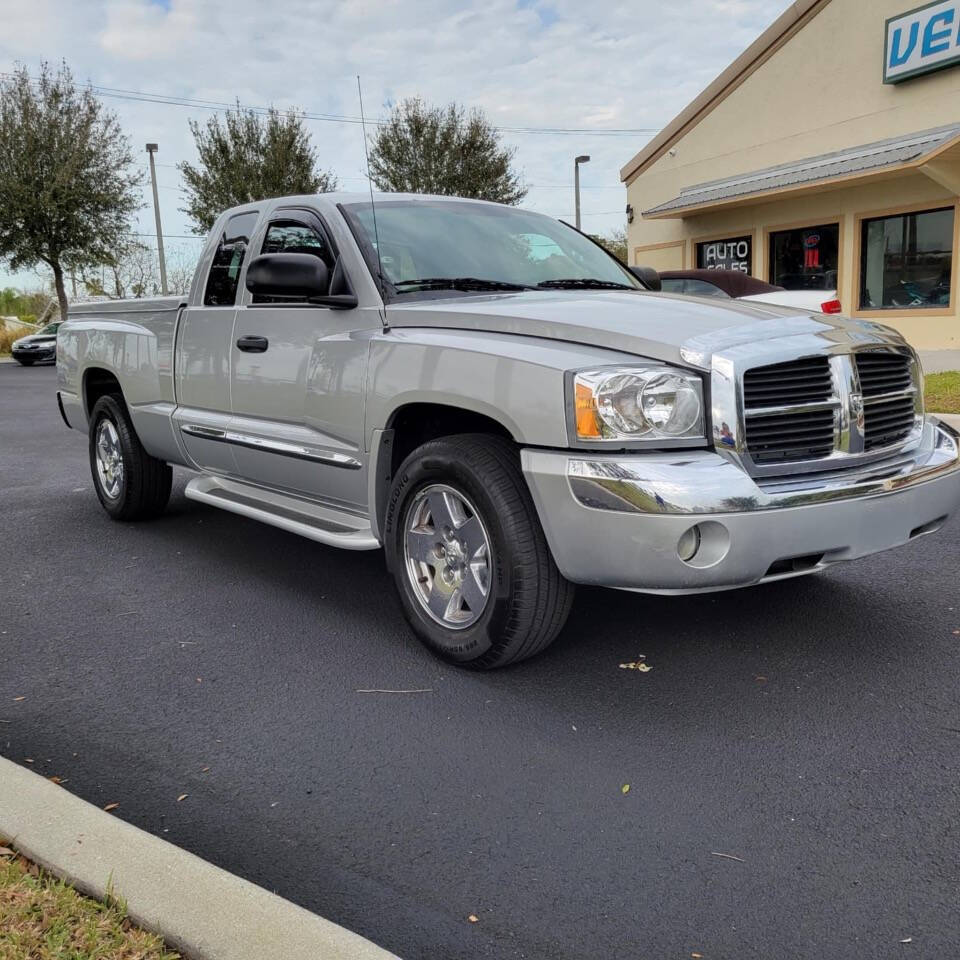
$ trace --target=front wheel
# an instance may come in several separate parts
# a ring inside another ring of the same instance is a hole
[[[17,362],[26,367],[32,366],[35,361],[32,359],[23,359],[17,358]]]
[[[489,669],[520,661],[541,652],[553,641],[567,619],[575,587],[562,577],[553,560],[519,465],[516,449],[503,438],[481,435],[460,435],[428,442],[413,452],[401,466],[393,480],[385,525],[385,544],[388,564],[394,576],[407,620],[427,647],[447,661],[477,669]]]
[[[89,457],[95,489],[103,509],[114,519],[125,521],[151,518],[163,512],[169,499],[172,483],[172,471],[169,465],[147,453],[137,437],[123,401],[119,395],[107,395],[98,400],[91,412],[89,434]]]

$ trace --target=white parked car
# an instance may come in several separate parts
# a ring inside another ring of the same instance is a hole
[[[780,289],[775,291],[746,296],[739,298],[745,300],[793,307],[830,314],[838,314],[842,312],[842,306],[837,296],[837,290],[790,290]]]
[[[829,314],[841,314],[842,308],[836,290],[787,290],[737,271],[696,269],[665,271],[660,273],[661,289],[666,292],[682,293],[688,295],[739,299],[798,308]]]

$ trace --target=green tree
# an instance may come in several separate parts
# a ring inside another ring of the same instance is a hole
[[[0,256],[14,270],[45,264],[52,273],[62,319],[66,319],[67,301],[64,273],[107,261],[129,232],[129,219],[141,204],[139,189],[141,174],[132,170],[133,160],[128,139],[124,136],[116,116],[105,109],[89,88],[78,88],[65,62],[55,74],[47,63],[41,64],[39,80],[32,81],[25,66],[18,65],[12,76],[0,82]]]
[[[625,264],[628,262],[628,250],[627,233],[625,229],[621,228],[617,228],[604,235],[590,235],[594,239]]]
[[[12,288],[5,288],[0,291],[0,316],[14,316],[24,319],[42,314],[46,309],[51,299],[49,294],[40,291],[26,292],[20,292]]]
[[[528,191],[512,168],[515,148],[503,147],[498,133],[480,109],[468,111],[454,102],[444,107],[427,105],[418,98],[406,99],[392,109],[390,117],[370,139],[370,179],[383,191],[440,194],[482,199],[517,205]]]
[[[183,162],[178,165],[186,185],[187,205],[183,210],[194,222],[195,233],[207,233],[221,212],[230,207],[253,201],[295,194],[312,194],[336,189],[337,181],[331,172],[317,171],[317,155],[301,117],[293,111],[282,114],[272,106],[266,115],[251,109],[242,109],[238,103],[236,109],[227,111],[223,120],[216,114],[203,127],[191,119],[190,125],[199,157],[198,166]]]

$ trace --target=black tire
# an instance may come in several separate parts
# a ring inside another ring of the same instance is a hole
[[[517,449],[505,439],[489,435],[465,434],[430,441],[412,452],[394,476],[383,527],[387,562],[395,580],[405,615],[416,634],[432,652],[451,663],[475,669],[494,669],[540,654],[555,638],[568,618],[575,587],[560,574],[553,560],[520,467]],[[418,493],[439,484],[465,496],[478,515],[491,543],[487,599],[481,615],[468,626],[454,629],[441,624],[430,615],[415,593],[414,578],[409,574],[405,548],[408,514],[415,508]]]
[[[35,361],[32,359],[23,359],[17,358],[17,362],[24,366],[32,366]]]
[[[131,521],[156,517],[165,510],[171,492],[172,470],[168,464],[149,455],[142,446],[134,430],[122,397],[117,394],[100,397],[91,412],[89,435],[89,457],[94,486],[100,503],[111,518],[120,521]],[[117,439],[122,467],[117,491],[112,497],[105,486],[98,469],[97,443],[101,424],[105,421],[112,423]]]

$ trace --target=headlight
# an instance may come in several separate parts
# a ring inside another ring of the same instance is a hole
[[[702,380],[696,374],[660,365],[647,367],[610,368],[579,372],[574,378],[575,427],[577,440],[635,440],[654,441],[705,438]]]

